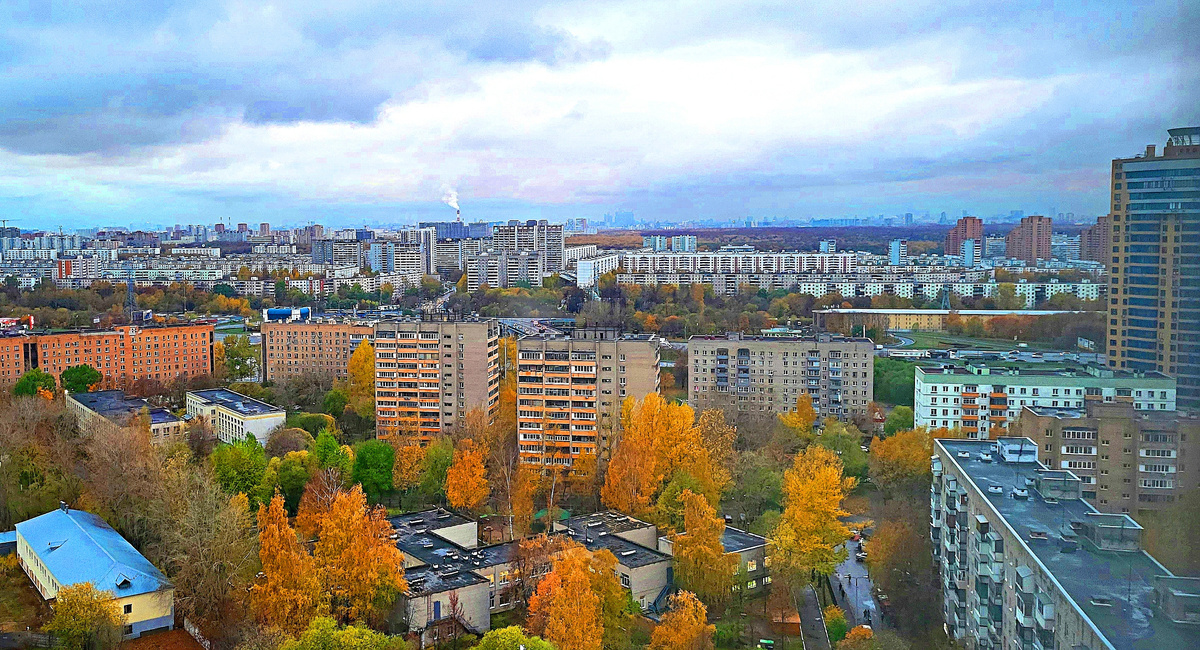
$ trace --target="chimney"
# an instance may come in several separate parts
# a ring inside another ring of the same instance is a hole
[[[1156,153],[1156,145],[1152,144],[1148,144],[1146,148],[1145,155],[1146,158],[1151,158],[1155,157]]]

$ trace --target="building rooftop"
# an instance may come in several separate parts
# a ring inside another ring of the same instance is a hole
[[[765,546],[767,541],[766,538],[755,534],[728,526],[726,526],[722,538],[722,543],[723,547],[726,552],[740,552],[754,548]]]
[[[1006,377],[1057,377],[1067,379],[1084,378],[1118,380],[1136,379],[1169,381],[1174,384],[1173,379],[1164,374],[1153,371],[1144,372],[1110,368],[1102,366],[1064,361],[1056,363],[1051,367],[1045,367],[1047,363],[1035,364],[1009,363],[1005,362],[986,365],[966,362],[941,361],[917,366],[917,373],[926,376],[943,376],[954,377],[956,381],[966,377],[976,377],[1002,379]]]
[[[1079,313],[1093,313],[1081,311],[1061,310],[956,310],[930,309],[885,309],[863,308],[830,308],[832,309],[812,310],[816,313],[835,314],[869,314],[892,315],[947,315],[953,312],[963,316],[1001,316],[1005,315],[1036,316]]]
[[[998,442],[981,440],[938,440],[936,444],[946,450],[941,462],[955,465],[974,486],[977,493],[1003,517],[1003,521],[1030,556],[1034,557],[1101,634],[1116,648],[1200,648],[1200,627],[1176,624],[1156,616],[1151,604],[1157,576],[1171,576],[1171,572],[1142,550],[1127,551],[1103,550],[1081,530],[1088,526],[1116,529],[1123,540],[1140,534],[1140,526],[1127,516],[1102,514],[1081,498],[1063,498],[1050,504],[1033,488],[1028,499],[1011,498],[1011,490],[1042,477],[1076,480],[1071,472],[1049,470],[1035,460],[1037,444],[1022,438],[1027,444],[1022,446],[1022,462],[1006,462],[1003,453],[996,455],[996,463],[979,460],[980,453],[994,450]],[[1004,490],[1004,494],[989,494],[985,488],[996,484]],[[1045,533],[1045,539],[1031,539],[1030,530]],[[960,452],[970,453],[970,459],[958,458]]]
[[[606,510],[597,513],[573,516],[561,523],[569,529],[580,532],[606,532],[612,534],[618,534],[653,527],[650,523],[642,521],[614,510]]]
[[[670,556],[620,537],[615,533],[611,533],[599,528],[580,530],[572,528],[567,530],[567,535],[573,540],[582,544],[590,551],[605,549],[613,553],[620,565],[630,568],[638,568],[664,562],[670,562]]]
[[[388,518],[395,530],[392,537],[397,546],[409,559],[418,561],[425,566],[407,567],[405,576],[411,595],[422,595],[440,592],[486,582],[475,570],[508,562],[512,552],[512,543],[474,549],[467,549],[437,534],[439,530],[475,523],[469,519],[439,508]]]
[[[15,529],[58,582],[67,586],[90,581],[97,589],[111,591],[119,598],[155,592],[172,586],[164,575],[101,518],[85,511],[69,509],[64,507],[17,524]]]
[[[704,341],[755,342],[782,343],[794,342],[817,343],[825,343],[834,342],[843,343],[847,342],[873,344],[871,339],[863,337],[849,337],[838,334],[822,332],[811,336],[769,336],[747,335],[736,332],[730,332],[723,336],[719,335],[694,335],[689,337],[689,341]]]
[[[284,413],[283,409],[249,397],[224,388],[193,391],[189,392],[211,404],[221,405],[242,415],[249,416],[263,415],[273,413]]]
[[[144,409],[148,412],[152,424],[160,424],[182,421],[166,409],[151,407],[145,399],[125,396],[124,392],[117,390],[108,390],[85,393],[74,393],[70,397],[90,410],[109,420],[125,426]]]

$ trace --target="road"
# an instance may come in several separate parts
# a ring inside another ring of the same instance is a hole
[[[854,555],[859,549],[859,543],[852,541],[847,542],[850,553],[849,558],[837,567],[831,579],[839,606],[843,609],[846,614],[848,624],[852,627],[865,624],[882,629],[883,623],[879,615],[880,607],[874,595],[872,585],[866,564],[855,560]],[[864,619],[864,611],[870,611],[870,622]]]

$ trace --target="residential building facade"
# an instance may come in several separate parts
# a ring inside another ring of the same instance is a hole
[[[1084,487],[1073,471],[1049,468],[1038,462],[1037,444],[1026,438],[1003,438],[996,440],[935,440],[931,492],[931,534],[935,564],[940,568],[945,626],[950,637],[969,648],[1099,649],[1200,647],[1200,579],[1176,577],[1141,548],[1142,528],[1129,515],[1100,513],[1081,497]]]
[[[550,224],[545,220],[529,220],[524,223],[514,220],[505,225],[493,226],[492,233],[493,245],[499,251],[508,251],[519,252],[523,251],[538,252],[545,258],[545,273],[555,273],[564,269],[564,227],[560,224]]]
[[[1097,223],[1080,231],[1080,259],[1107,264],[1110,255],[1108,251],[1111,239],[1111,215],[1104,215],[1097,218]]]
[[[1151,144],[1142,156],[1112,160],[1112,250],[1109,257],[1109,365],[1116,368],[1163,372],[1178,378],[1181,408],[1200,410],[1200,126],[1168,130],[1168,140],[1160,156]]]
[[[1080,478],[1083,498],[1101,511],[1128,514],[1138,518],[1150,512],[1167,508],[1188,491],[1200,487],[1200,465],[1185,462],[1186,457],[1200,457],[1200,415],[1174,411],[1135,410],[1135,400],[1145,399],[1149,389],[1134,389],[1134,396],[1106,402],[1096,397],[1085,397],[1083,408],[1025,406],[1018,420],[1011,429],[1014,435],[1028,438],[1040,444],[1039,455],[1050,468],[1070,470]]]
[[[350,357],[363,340],[371,340],[374,332],[374,323],[361,321],[339,321],[330,320],[304,320],[293,322],[265,322],[261,325],[264,377],[265,381],[275,381],[307,373],[327,374],[339,379],[346,378]]]
[[[224,388],[186,392],[186,412],[189,417],[202,417],[206,419],[221,442],[232,443],[243,441],[248,434],[253,435],[258,443],[265,446],[272,431],[284,425],[287,413],[280,408]]]
[[[946,255],[958,254],[965,240],[973,239],[981,247],[983,240],[983,221],[977,217],[965,216],[957,220],[956,224],[946,235],[944,239],[943,250]]]
[[[76,416],[81,431],[95,432],[102,427],[113,427],[124,429],[145,426],[153,444],[167,444],[186,441],[185,422],[166,409],[153,407],[143,398],[128,397],[119,389],[81,393],[66,394],[66,408]],[[144,422],[139,422],[138,418],[145,418]]]
[[[881,331],[924,331],[939,332],[946,331],[946,323],[951,314],[956,314],[963,322],[976,318],[985,323],[993,318],[1016,317],[1034,317],[1087,312],[1078,312],[1054,310],[969,310],[837,308],[833,309],[814,310],[814,323],[820,331],[838,332],[847,335],[873,329]]]
[[[1162,373],[1124,371],[1090,365],[1067,365],[1044,368],[990,367],[985,365],[944,363],[940,365],[916,368],[914,395],[914,424],[931,428],[961,428],[970,439],[1005,436],[1012,422],[1019,418],[1025,406],[1044,407],[1084,408],[1085,399],[1090,395],[1106,401],[1132,397],[1140,390],[1142,397],[1134,401],[1134,409],[1141,411],[1174,411],[1176,407],[1176,381]]]
[[[521,463],[535,466],[569,469],[582,457],[600,458],[608,451],[608,437],[619,425],[621,405],[628,398],[639,400],[659,389],[659,340],[653,335],[622,335],[614,330],[598,329],[577,329],[569,336],[530,336],[518,340],[517,413],[517,432]]]
[[[168,381],[176,378],[210,375],[212,370],[213,325],[187,325],[155,326],[120,325],[108,330],[55,333],[24,333],[0,334],[0,382],[14,382],[27,370],[39,368],[58,377],[64,369],[77,365],[90,365],[106,377]]]
[[[1019,224],[1008,233],[1005,238],[1005,255],[1010,258],[1023,260],[1028,264],[1035,265],[1038,259],[1052,259],[1051,249],[1052,221],[1050,217],[1033,215],[1022,218]]]
[[[417,435],[423,442],[461,426],[470,409],[481,408],[494,415],[499,403],[499,347],[500,325],[494,320],[462,321],[426,319],[383,321],[375,325],[374,342],[376,353],[376,426],[379,435]]]
[[[776,414],[794,410],[799,397],[804,394],[811,396],[814,409],[820,417],[833,416],[843,420],[867,416],[869,403],[873,400],[873,377],[874,343],[869,339],[821,333],[814,337],[762,337],[730,333],[725,336],[693,336],[688,340],[689,380],[689,402],[698,410],[721,407],[731,418],[746,414]]]

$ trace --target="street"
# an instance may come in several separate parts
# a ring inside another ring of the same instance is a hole
[[[883,622],[879,616],[880,608],[873,593],[873,586],[869,577],[867,565],[856,560],[853,555],[859,550],[859,542],[848,541],[849,558],[837,567],[831,580],[838,604],[845,612],[848,624],[852,627],[864,624],[868,624],[877,629],[883,629]],[[864,618],[864,611],[870,612],[869,621]]]

